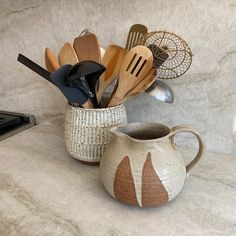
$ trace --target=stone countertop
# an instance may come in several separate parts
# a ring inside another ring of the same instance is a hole
[[[201,161],[188,177],[183,190],[181,194],[169,204],[159,207],[142,209],[137,207],[133,208],[116,201],[106,193],[100,181],[98,167],[85,165],[70,157],[65,149],[63,138],[63,126],[56,120],[51,123],[41,124],[0,142],[0,235],[22,235],[26,236],[39,235],[77,235],[126,236],[179,235],[183,236],[212,235],[236,235],[236,157],[211,153],[206,153]],[[192,152],[184,151],[184,156],[194,156]]]

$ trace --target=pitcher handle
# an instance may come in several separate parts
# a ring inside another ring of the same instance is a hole
[[[175,149],[174,138],[174,137],[177,133],[182,132],[189,132],[196,136],[197,139],[199,144],[199,148],[197,153],[193,160],[186,166],[186,169],[187,175],[191,169],[197,164],[202,156],[203,152],[204,152],[205,146],[201,138],[199,132],[190,127],[186,126],[176,126],[171,129],[170,138],[172,144]]]

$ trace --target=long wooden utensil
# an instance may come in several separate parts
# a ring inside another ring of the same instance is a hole
[[[122,102],[122,103],[126,101],[129,97],[134,96],[145,91],[146,90],[151,87],[156,80],[155,76],[157,75],[157,70],[155,69],[151,69],[151,70],[143,80],[137,85],[126,94]],[[117,83],[110,97],[111,98],[113,97],[116,90],[118,86],[118,84]],[[109,101],[109,98],[107,102],[106,100],[105,107],[109,104],[109,103],[111,99]]]
[[[137,46],[133,48],[126,54],[126,55],[122,64],[120,72],[118,84],[117,89],[110,101],[108,105],[108,107],[110,107],[121,104],[126,94],[143,80],[147,74],[148,74],[152,67],[153,63],[153,58],[152,53],[147,47],[143,46]]]
[[[70,43],[66,42],[62,48],[61,49],[58,55],[58,59],[60,66],[67,64],[69,64],[73,65],[79,62],[78,58],[74,49],[71,45]]]
[[[134,96],[145,91],[146,90],[154,83],[156,79],[155,77],[157,73],[156,69],[151,69],[150,71],[145,77],[142,81],[126,94],[124,99],[123,99],[122,103],[127,100],[130,96]]]
[[[51,73],[55,71],[60,68],[60,66],[56,58],[51,50],[47,47],[46,49],[45,47],[45,63],[47,70]]]
[[[139,45],[143,45],[144,43],[144,37],[147,33],[148,31],[147,27],[141,24],[135,24],[133,25],[132,25],[129,31],[126,44],[126,49],[129,50],[135,46]]]
[[[100,63],[101,63],[101,55],[99,43],[97,38],[95,34],[91,33],[80,36],[74,39],[74,41],[73,46],[76,52],[79,61],[83,61],[90,60]]]
[[[97,100],[100,101],[105,90],[118,76],[120,71],[121,66],[123,62],[124,58],[126,54],[126,50],[123,48],[119,46],[115,45],[109,45],[106,50],[104,56],[102,60],[102,64],[106,67],[106,71],[101,75],[99,81],[99,85],[97,93]]]
[[[103,49],[100,45],[100,49],[101,59],[102,60],[105,53],[104,47]]]
[[[143,92],[149,88],[155,81],[156,80],[155,77],[157,73],[156,69],[151,69],[151,70],[145,77],[142,81],[127,93],[123,99],[122,102],[123,103],[128,100],[131,96],[134,96],[139,94]]]

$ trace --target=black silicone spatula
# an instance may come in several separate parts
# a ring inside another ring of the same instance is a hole
[[[79,88],[67,87],[66,84],[66,79],[68,75],[68,73],[71,67],[71,65],[64,65],[50,75],[50,78],[53,83],[57,86],[70,103],[78,103],[81,105],[85,104],[88,100],[88,95],[84,89],[82,91],[81,87]]]
[[[52,81],[50,79],[50,74],[52,74],[45,69],[34,62],[25,56],[21,54],[18,54],[18,56],[17,60],[24,65],[36,73],[41,76],[45,79],[52,83]]]
[[[76,88],[68,87],[66,85],[65,81],[71,68],[72,68],[72,65],[65,65],[60,68],[51,74],[46,70],[45,69],[21,54],[19,54],[18,57],[18,61],[20,62],[41,76],[45,79],[52,83],[59,88],[59,89],[67,99],[70,103],[79,103],[82,107],[91,108],[92,108],[91,104],[89,101],[88,97],[89,97],[85,90]]]
[[[87,90],[90,96],[90,99],[95,107],[98,107],[98,104],[96,96],[96,85],[98,80],[100,76],[106,69],[104,66],[96,62],[92,61],[83,61],[78,63],[72,67],[67,78],[67,83],[68,85],[73,87],[77,87],[75,83],[75,81],[80,80],[84,86]]]

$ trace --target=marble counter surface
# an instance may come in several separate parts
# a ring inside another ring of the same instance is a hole
[[[68,155],[65,149],[63,139],[63,127],[59,121],[53,120],[54,124],[48,123],[41,124],[1,142],[0,145],[0,235],[27,235],[83,235],[120,236],[133,235],[137,236],[168,235],[194,236],[201,235],[213,236],[218,235],[236,235],[236,157],[210,153],[205,154],[203,159],[187,179],[184,189],[180,195],[168,205],[147,209],[133,208],[113,200],[104,190],[99,178],[99,168],[82,164]],[[193,156],[189,151],[185,151],[184,155]]]

